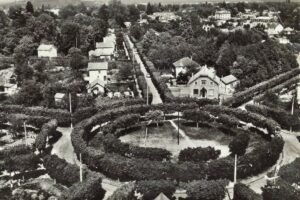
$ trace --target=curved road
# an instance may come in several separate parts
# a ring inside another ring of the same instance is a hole
[[[158,104],[162,103],[162,100],[157,90],[150,77],[147,77],[148,72],[147,71],[144,64],[143,63],[140,56],[137,51],[133,44],[128,35],[124,36],[129,43],[129,46],[133,53],[135,61],[140,65],[140,68],[145,77],[148,87],[153,96],[152,104]]]
[[[75,155],[74,149],[71,140],[71,135],[72,129],[70,128],[65,128],[59,127],[56,129],[62,133],[62,134],[61,138],[53,145],[53,150],[52,148],[51,154],[55,154],[59,157],[66,160],[68,163],[73,164],[79,166],[80,162],[79,161]],[[104,199],[104,200],[111,196],[114,191],[122,185],[122,183],[106,178],[102,174],[98,173],[103,177],[102,180],[102,188],[107,191],[106,192]]]

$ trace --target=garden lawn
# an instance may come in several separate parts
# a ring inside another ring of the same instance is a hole
[[[141,129],[127,134],[127,135],[120,137],[121,141],[137,146],[145,147],[149,147],[162,148],[170,151],[175,158],[178,157],[180,151],[186,148],[191,147],[206,147],[211,146],[217,149],[221,150],[221,157],[229,155],[229,149],[227,144],[225,145],[221,144],[213,139],[209,140],[206,138],[183,138],[180,134],[179,139],[179,145],[178,142],[178,137],[177,130],[172,126],[170,122],[165,122],[163,126],[155,127],[150,127],[148,130],[147,138],[145,141],[145,129]]]

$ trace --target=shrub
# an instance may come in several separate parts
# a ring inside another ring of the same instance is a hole
[[[187,191],[188,198],[192,200],[199,200],[197,199],[206,200],[223,200],[225,197],[225,187],[228,183],[228,181],[224,180],[214,180],[212,181],[203,180],[199,181],[194,181],[188,184],[186,189]]]
[[[183,113],[183,118],[187,120],[191,120],[197,122],[197,127],[199,126],[198,122],[207,122],[212,121],[212,119],[210,115],[206,112],[202,110],[198,110],[192,109],[190,110],[185,110]]]
[[[233,138],[229,145],[230,152],[233,154],[242,155],[245,153],[246,149],[248,146],[250,138],[248,134],[246,133],[241,133],[239,134]]]
[[[47,141],[47,137],[54,134],[58,125],[58,124],[57,120],[54,119],[43,125],[40,133],[36,138],[35,143],[35,147],[40,151],[45,149]]]
[[[127,129],[130,125],[134,125],[135,124],[139,121],[140,115],[138,114],[128,114],[117,118],[113,121],[111,122],[103,128],[103,132],[104,134],[108,134],[109,133],[114,134],[117,129],[122,128]]]
[[[171,199],[176,190],[176,186],[175,186],[174,182],[169,181],[165,180],[154,180],[152,181],[138,181],[136,184],[136,190],[137,192],[142,194],[144,200],[152,200],[154,199],[161,193],[165,194],[167,197]]]
[[[66,194],[63,194],[63,198],[67,200],[100,200],[104,198],[106,192],[101,186],[102,181],[100,177],[92,177],[86,180],[87,181],[79,182],[75,183],[74,185],[69,188]]]
[[[287,182],[279,178],[278,180],[277,178],[276,184],[269,184],[265,185],[262,189],[262,195],[264,200],[284,200],[282,199],[291,200],[300,200],[300,192],[298,191],[292,186]]]
[[[24,154],[25,153],[21,154],[18,155],[5,157],[4,162],[5,169],[6,169],[10,172],[19,171],[24,172],[27,170],[35,170],[40,162],[40,160],[38,156],[31,152],[30,153]]]
[[[130,200],[134,199],[135,185],[135,183],[131,182],[128,183],[123,185],[116,190],[115,191],[109,198],[108,196],[108,200]]]
[[[279,171],[278,175],[284,180],[290,183],[290,184],[297,183],[295,184],[300,184],[300,159],[298,156],[292,163],[282,166]]]
[[[219,156],[221,152],[220,150],[216,150],[212,147],[207,147],[205,148],[199,147],[195,148],[187,148],[180,151],[179,156],[179,161],[183,162],[187,161],[198,162],[205,162],[209,160],[217,159]]]
[[[234,200],[262,200],[262,196],[256,193],[247,186],[241,183],[238,183],[234,185]]]
[[[80,180],[79,171],[79,167],[75,165],[67,163],[64,159],[60,159],[58,156],[54,155],[48,155],[44,157],[44,166],[46,169],[51,178],[56,179],[57,182],[67,186],[69,187]],[[84,170],[83,173],[83,178],[86,179],[90,177],[88,176],[91,176],[88,171]]]
[[[219,117],[218,115],[217,122],[221,123],[230,127],[236,127],[240,124],[239,120],[235,117],[231,115],[231,116],[225,114],[221,114]]]
[[[264,117],[273,119],[274,120],[280,124],[282,128],[288,129],[291,127],[299,126],[300,122],[297,116],[294,116],[284,110],[280,109],[271,108],[267,106],[261,105],[252,105],[248,104],[247,106],[246,104],[246,109],[251,112],[257,113],[264,116]]]

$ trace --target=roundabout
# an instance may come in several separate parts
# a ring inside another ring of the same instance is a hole
[[[75,126],[71,136],[73,146],[77,155],[82,154],[83,161],[90,169],[101,172],[110,178],[123,181],[160,180],[173,180],[178,183],[199,180],[213,180],[224,179],[233,180],[234,159],[233,152],[216,159],[210,159],[207,161],[196,162],[191,159],[190,161],[183,161],[171,159],[178,150],[174,150],[158,147],[163,147],[163,139],[156,140],[156,135],[165,133],[159,131],[155,132],[155,129],[160,127],[151,127],[148,136],[148,144],[144,145],[145,134],[143,130],[148,122],[143,118],[149,111],[160,110],[163,114],[163,118],[160,123],[171,122],[166,117],[171,117],[176,124],[176,118],[166,114],[177,112],[183,113],[179,120],[186,123],[194,124],[194,129],[199,128],[199,123],[204,124],[212,125],[218,129],[221,134],[227,134],[228,143],[230,136],[234,140],[239,134],[249,134],[249,140],[242,154],[238,158],[238,168],[237,173],[240,180],[260,173],[275,164],[278,159],[283,147],[283,142],[281,138],[277,136],[278,132],[278,124],[272,120],[268,119],[256,114],[236,109],[213,105],[208,105],[200,108],[195,104],[169,104],[148,106],[143,104],[135,105],[108,110],[93,116],[80,122]],[[170,135],[172,144],[176,135],[176,129],[170,130],[170,125],[168,130],[175,135]],[[199,145],[191,146],[187,145],[178,151],[188,148],[202,147]],[[249,123],[257,128],[250,129]],[[229,116],[226,120],[221,114]],[[101,126],[96,130],[92,130],[96,126]],[[196,137],[194,133],[188,135]],[[184,127],[180,122],[180,128]],[[263,128],[265,132],[258,130]],[[180,140],[185,141],[183,136]],[[154,147],[149,144],[156,144]],[[153,130],[154,135],[150,135]],[[214,146],[217,150],[218,145]],[[229,120],[233,118],[237,120]]]

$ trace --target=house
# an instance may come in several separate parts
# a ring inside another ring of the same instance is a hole
[[[104,93],[105,91],[105,89],[104,88],[107,83],[108,66],[108,62],[90,62],[89,64],[88,62],[88,67],[87,69],[89,77],[88,79],[89,81],[88,91],[90,92],[96,90],[97,90],[97,94],[100,93]]]
[[[38,50],[38,57],[41,57],[39,58],[43,57],[52,58],[57,57],[57,49],[54,45],[50,44],[42,44],[38,47],[37,52]]]
[[[281,24],[277,23],[272,23],[268,24],[266,31],[269,36],[272,36],[280,34],[284,29],[284,28]]]
[[[232,75],[227,76],[223,78],[219,78],[216,74],[214,70],[214,69],[203,66],[196,74],[191,77],[188,83],[189,91],[189,96],[192,97],[198,98],[219,99],[223,99],[228,97],[232,95],[234,91],[234,89],[238,83],[238,80]]]
[[[11,83],[5,83],[3,87],[4,87],[4,93],[6,93],[8,95],[12,95],[18,92],[19,88],[18,89],[17,84]]]
[[[194,61],[190,58],[189,57],[185,57],[173,63],[175,73],[176,77],[177,78],[180,72],[185,73],[187,68],[187,67],[192,66],[199,66],[200,68],[199,64]]]
[[[174,20],[181,19],[181,17],[177,15],[173,12],[156,12],[151,15],[148,15],[149,18],[153,20],[158,19],[160,22],[167,23],[170,21]]]
[[[170,200],[167,196],[162,193],[161,193],[153,200]]]
[[[54,97],[55,103],[57,105],[58,105],[62,103],[64,96],[65,98],[65,93],[56,93]]]
[[[211,30],[212,28],[216,28],[215,27],[212,23],[211,25],[208,24],[204,24],[202,27],[203,30],[207,32]]]
[[[103,42],[97,42],[96,45],[96,49],[89,52],[89,56],[90,58],[94,57],[109,61],[110,60],[112,60],[114,56],[116,43],[116,38],[115,34],[110,34],[110,35],[103,38]]]
[[[284,29],[283,32],[285,35],[291,35],[294,31],[295,30],[289,27],[288,27]]]
[[[216,20],[227,20],[231,19],[231,12],[226,10],[218,10],[220,11],[216,11],[214,17]]]

